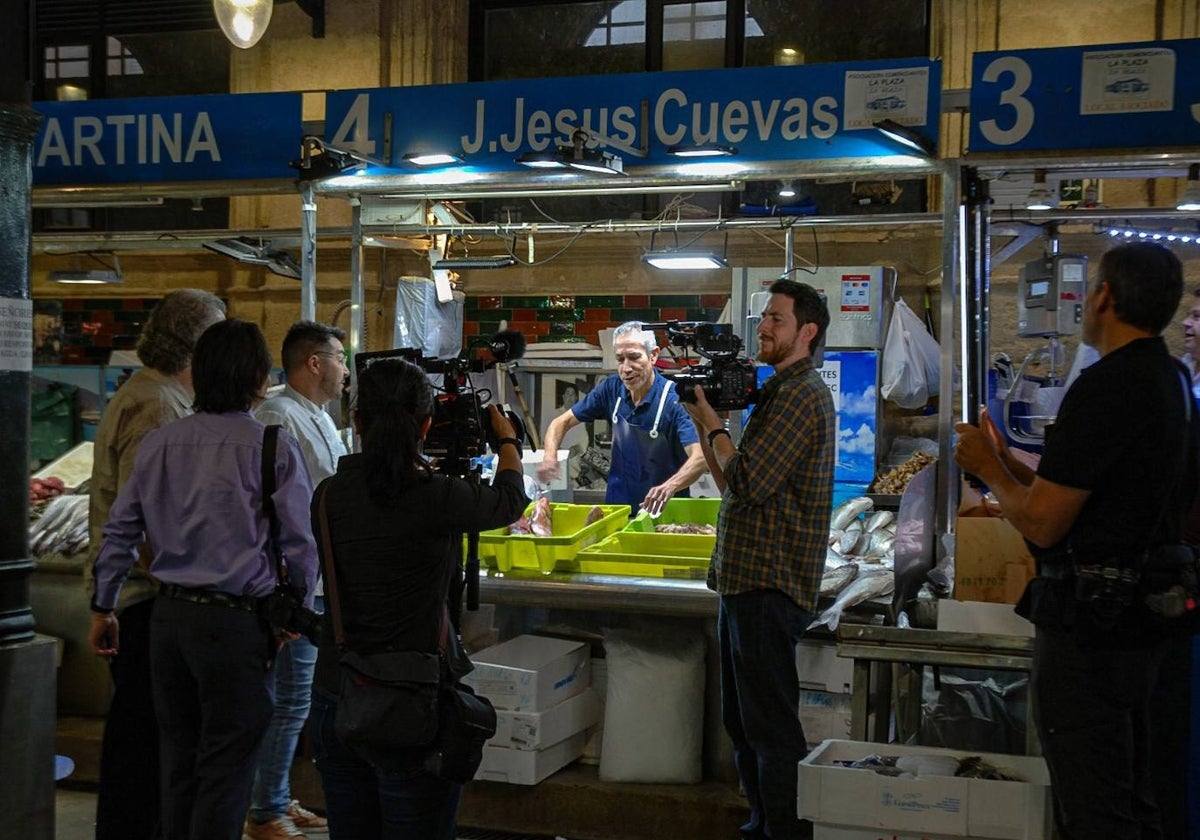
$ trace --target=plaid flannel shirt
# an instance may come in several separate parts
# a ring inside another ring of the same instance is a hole
[[[812,611],[816,605],[827,547],[835,456],[835,414],[832,396],[810,358],[801,359],[767,380],[734,455],[725,465],[726,488],[718,517],[717,540],[708,576],[708,586],[724,596],[759,589],[777,589],[789,595],[801,608]]]

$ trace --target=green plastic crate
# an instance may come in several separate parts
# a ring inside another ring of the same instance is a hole
[[[676,498],[669,499],[658,519],[651,519],[648,513],[642,512],[629,521],[623,530],[627,532],[635,532],[653,534],[660,537],[683,538],[695,540],[707,540],[711,549],[715,536],[693,535],[657,534],[654,529],[657,524],[706,524],[716,526],[721,500],[717,498]]]
[[[623,530],[578,553],[571,564],[581,573],[692,579],[705,580],[716,537],[646,533]]]
[[[481,562],[490,567],[505,571],[512,569],[537,569],[547,574],[570,562],[579,551],[618,531],[628,521],[629,505],[598,505],[604,514],[600,520],[590,524],[584,524],[594,505],[550,504],[554,536],[510,535],[507,527],[480,532],[479,553]],[[531,504],[526,510],[527,515],[534,509]]]

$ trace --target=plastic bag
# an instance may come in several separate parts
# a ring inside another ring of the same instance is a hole
[[[940,345],[929,333],[921,320],[903,300],[897,300],[894,306],[883,351],[881,382],[881,395],[903,408],[914,409],[923,407],[931,397],[938,394],[940,386]]]

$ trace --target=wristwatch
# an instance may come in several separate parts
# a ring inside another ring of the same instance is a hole
[[[720,427],[707,433],[707,443],[711,449],[717,436],[724,435],[732,438],[730,433],[725,427]]]
[[[517,450],[518,457],[521,457],[523,453],[522,445],[520,440],[514,437],[505,437],[498,439],[496,449],[498,454],[501,447],[506,444],[512,444]]]

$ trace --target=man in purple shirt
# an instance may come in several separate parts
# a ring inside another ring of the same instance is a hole
[[[270,352],[257,326],[233,318],[211,326],[197,341],[192,367],[196,414],[147,434],[137,452],[133,472],[114,501],[94,569],[95,585],[90,643],[96,654],[111,657],[119,651],[119,626],[113,611],[145,533],[154,534],[150,572],[161,584],[153,609],[150,660],[162,755],[162,827],[165,840],[239,840],[249,800],[256,753],[273,711],[269,668],[278,641],[295,637],[267,626],[259,616],[259,600],[273,591],[277,578],[269,524],[262,507],[262,441],[264,426],[249,413],[252,402],[264,393],[271,364]],[[304,590],[310,607],[318,567],[308,510],[313,488],[296,438],[281,429],[274,464],[276,489],[272,497],[279,522],[278,549],[285,559],[290,582]]]

